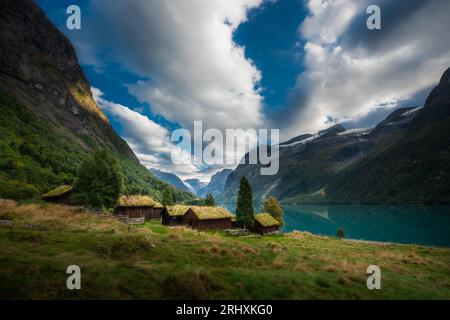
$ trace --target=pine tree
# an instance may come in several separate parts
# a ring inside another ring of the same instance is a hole
[[[166,188],[163,193],[162,200],[162,204],[165,206],[169,206],[174,205],[174,202],[173,191],[171,187],[166,187]]]
[[[207,195],[205,201],[205,205],[208,206],[215,206],[215,200],[212,194],[210,193],[208,194]]]
[[[284,225],[284,221],[283,217],[284,213],[282,208],[278,201],[275,197],[272,196],[265,199],[263,207],[263,212],[268,213],[273,217],[279,222],[281,226]]]
[[[244,175],[241,179],[237,202],[236,217],[237,223],[241,226],[245,228],[249,227],[253,227],[254,223],[254,214],[252,194],[252,190],[251,186],[249,182]]]
[[[87,159],[83,162],[79,169],[78,178],[75,187],[75,199],[83,204],[98,208],[112,208],[121,194],[124,187],[123,181],[124,181],[122,169],[116,157],[108,150],[102,149],[96,151]]]

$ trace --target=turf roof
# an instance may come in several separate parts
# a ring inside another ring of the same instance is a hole
[[[73,189],[73,187],[69,185],[63,185],[54,189],[43,195],[42,194],[42,198],[49,198],[62,196],[72,191]]]
[[[261,213],[256,215],[255,216],[255,221],[256,221],[261,225],[264,227],[279,226],[280,224],[278,221],[269,214],[267,213]]]
[[[191,208],[194,213],[198,218],[200,220],[220,219],[223,218],[232,218],[233,216],[228,210],[222,207],[199,206],[192,206]]]
[[[153,197],[142,195],[124,195],[119,198],[118,202],[118,206],[121,207],[132,207],[151,206],[157,208],[162,208],[163,206],[162,204],[152,198]]]
[[[169,215],[170,216],[182,216],[190,207],[191,206],[179,205],[174,205],[172,206],[167,206],[166,208]]]

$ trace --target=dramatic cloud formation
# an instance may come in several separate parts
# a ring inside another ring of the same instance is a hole
[[[234,31],[247,20],[250,8],[258,8],[273,0],[169,0],[119,0],[115,1],[97,0],[91,2],[83,21],[83,31],[72,36],[83,63],[94,65],[98,71],[111,73],[116,66],[132,74],[134,80],[126,80],[121,84],[141,103],[149,107],[150,112],[184,128],[191,129],[195,120],[203,120],[203,128],[280,128],[282,140],[307,132],[312,133],[336,123],[343,123],[349,128],[373,126],[396,107],[421,105],[446,68],[450,65],[450,41],[447,34],[450,29],[450,0],[421,0],[399,1],[377,0],[305,0],[305,19],[298,28],[298,41],[292,44],[293,56],[299,58],[291,63],[301,65],[302,72],[291,89],[285,106],[264,106],[264,93],[271,88],[260,89],[259,82],[264,75],[245,53],[245,48],[236,44],[233,39]],[[170,159],[170,152],[175,146],[168,139],[170,131],[147,118],[143,109],[139,113],[128,108],[105,100],[98,96],[99,103],[106,112],[117,121],[125,138],[146,166],[177,173],[184,177],[199,175],[205,177],[225,166],[174,166]],[[382,30],[370,30],[366,29],[367,7],[374,3],[381,7]]]
[[[445,0],[421,1],[381,1],[337,0],[333,1],[317,0],[309,0],[307,3],[310,14],[299,27],[299,35],[305,42],[305,72],[299,75],[296,86],[290,98],[290,105],[281,119],[289,127],[288,135],[293,135],[303,132],[312,132],[339,122],[357,122],[361,119],[379,118],[381,109],[387,111],[399,105],[423,103],[425,94],[439,79],[443,72],[450,65],[450,40],[446,35],[450,27],[450,2]],[[382,12],[382,30],[367,30],[366,25],[366,9],[371,4],[379,4]]]
[[[99,0],[92,3],[92,9],[97,20],[97,34],[101,36],[98,41],[108,47],[114,48],[111,57],[129,68],[147,80],[129,84],[129,92],[137,97],[140,102],[149,103],[152,112],[160,115],[187,128],[192,126],[194,120],[203,120],[206,126],[216,128],[239,128],[260,127],[263,123],[261,110],[262,98],[257,87],[261,75],[252,62],[244,57],[244,49],[233,42],[233,32],[246,18],[248,10],[261,4],[263,0],[217,0],[213,1],[193,0],[189,1],[181,0],[168,1],[164,0],[144,1],[138,0],[116,1]]]

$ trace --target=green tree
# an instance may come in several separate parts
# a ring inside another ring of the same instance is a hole
[[[165,206],[169,206],[174,205],[174,202],[173,191],[171,187],[166,187],[166,188],[163,193],[162,198],[162,204]]]
[[[252,188],[247,178],[243,176],[240,182],[240,186],[238,194],[236,213],[236,219],[238,224],[243,227],[253,227],[254,223],[254,214],[252,194]]]
[[[281,226],[284,225],[284,221],[283,217],[284,213],[282,208],[278,201],[275,197],[271,196],[267,198],[266,198],[263,205],[263,212],[268,213],[273,217],[279,222]]]
[[[215,200],[212,194],[210,193],[208,193],[206,197],[205,202],[206,206],[215,206]]]
[[[121,167],[117,159],[112,153],[105,149],[96,150],[96,151],[82,163],[79,169],[77,181],[75,185],[75,199],[86,205],[98,208],[112,208],[121,194],[124,187],[124,179]]]

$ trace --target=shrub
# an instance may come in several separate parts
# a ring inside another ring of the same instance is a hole
[[[345,232],[344,228],[340,227],[342,228],[338,228],[337,233],[337,237],[341,240],[345,238]]]
[[[16,181],[11,181],[0,177],[0,193],[1,197],[9,199],[17,200],[18,201],[33,198],[37,196],[38,192],[34,186],[24,182]]]

